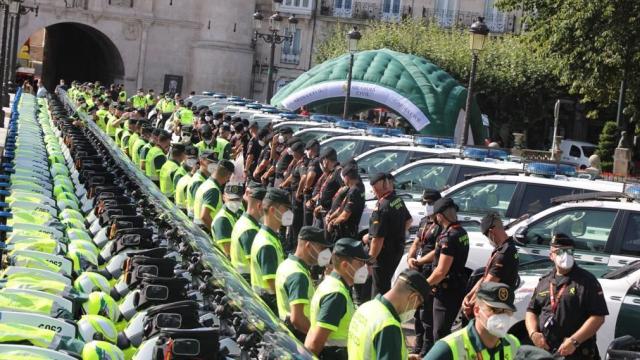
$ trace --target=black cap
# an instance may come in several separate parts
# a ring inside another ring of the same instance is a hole
[[[261,188],[264,186],[261,183],[253,180],[249,180],[247,184],[247,186],[250,190],[256,188]]]
[[[201,152],[199,157],[202,159],[205,159],[209,161],[217,161],[217,154],[214,152],[210,150],[205,150]]]
[[[557,233],[552,237],[550,245],[554,247],[575,247],[575,244],[573,239],[567,235],[563,233]]]
[[[292,128],[290,127],[284,127],[278,130],[280,131],[277,131],[281,134],[293,134],[294,132]]]
[[[221,128],[221,132],[222,131],[230,132],[231,130],[231,129],[230,125],[226,124],[225,126],[224,124]]]
[[[422,197],[422,201],[425,202],[430,202],[432,203],[436,201],[441,198],[441,196],[440,192],[434,189],[425,189],[423,192]]]
[[[289,146],[290,146],[301,141],[300,138],[296,137],[292,137],[286,141],[286,145]]]
[[[305,149],[310,149],[315,146],[319,145],[319,143],[316,139],[312,139],[307,142],[305,146]]]
[[[379,181],[381,180],[388,179],[393,179],[393,178],[390,173],[382,172],[378,173],[377,173],[370,177],[370,184],[373,185]]]
[[[269,188],[268,188],[264,199],[266,200],[270,200],[275,203],[281,204],[290,205],[290,199],[289,194],[287,191],[280,189],[272,187],[271,187]]]
[[[258,128],[259,126],[257,122],[258,121],[252,121],[249,125],[250,130],[252,128]]]
[[[226,184],[224,189],[224,193],[228,198],[233,199],[241,199],[244,192],[244,187],[240,184],[233,184],[229,183],[227,184]]]
[[[336,161],[337,159],[337,153],[335,149],[331,147],[326,147],[321,150],[320,157],[321,159],[325,159],[326,158],[332,161]]]
[[[433,204],[434,214],[434,215],[440,213],[444,212],[447,209],[452,207],[456,209],[456,211],[458,211],[458,207],[451,198],[445,197],[439,199]]]
[[[325,239],[324,229],[312,226],[303,226],[300,230],[298,235],[298,239],[316,243],[328,247],[332,246],[332,243]]]
[[[531,345],[521,345],[516,354],[514,360],[553,360],[557,358],[547,351],[541,348]]]
[[[517,310],[514,304],[514,291],[507,285],[502,283],[492,282],[483,282],[480,286],[477,292],[477,298],[484,301],[488,305],[493,308],[510,310],[515,312]]]
[[[358,177],[359,173],[359,169],[357,165],[358,164],[347,164],[342,170],[342,175],[353,179]]]
[[[170,145],[173,150],[181,152],[185,152],[186,148],[184,144],[180,143],[171,143],[171,145]]]
[[[411,269],[407,269],[398,276],[398,280],[402,280],[406,282],[411,288],[421,295],[424,300],[431,292],[431,290],[424,275],[417,271]]]
[[[480,225],[480,229],[482,234],[486,235],[488,231],[493,225],[496,220],[500,220],[500,217],[498,213],[494,212],[490,212],[482,218]]]
[[[231,161],[224,159],[219,162],[219,166],[221,166],[225,168],[228,171],[233,173],[235,169],[235,165]]]
[[[368,254],[365,250],[362,242],[352,238],[342,238],[335,241],[333,253],[337,255],[362,260],[367,262],[370,258]]]
[[[186,155],[190,157],[194,157],[198,155],[198,149],[194,146],[190,145],[185,147],[185,151]]]
[[[254,187],[256,188],[251,188],[250,193],[250,198],[252,198],[258,200],[262,200],[264,199],[267,192],[267,190],[263,187]]]
[[[300,154],[304,152],[304,145],[300,142],[299,141],[295,143],[290,147],[293,152],[300,153]]]

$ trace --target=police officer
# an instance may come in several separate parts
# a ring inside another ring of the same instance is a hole
[[[349,359],[354,360],[371,360],[419,359],[419,355],[409,355],[405,342],[402,324],[411,320],[416,309],[420,307],[425,297],[430,293],[430,289],[427,285],[424,276],[417,271],[409,269],[401,273],[391,289],[383,295],[377,295],[375,299],[361,305],[354,314],[349,327],[348,349]]]
[[[373,268],[372,295],[382,294],[387,292],[390,288],[392,275],[397,267],[404,252],[405,233],[411,225],[412,218],[403,201],[394,191],[393,177],[388,173],[377,173],[370,178],[370,183],[378,200],[370,218],[369,233],[363,238],[369,245],[369,254],[374,260]]]
[[[175,143],[170,146],[169,157],[159,170],[159,184],[161,192],[172,201],[175,193],[174,178],[175,173],[181,168],[181,164],[185,158],[185,146],[179,143]]]
[[[130,149],[130,154],[132,162],[140,169],[141,163],[141,151],[149,142],[151,138],[153,130],[151,126],[146,122],[144,122],[139,126],[140,130],[140,136],[132,145]]]
[[[331,147],[322,148],[320,155],[320,165],[323,172],[318,180],[314,189],[312,199],[307,203],[307,207],[313,208],[314,222],[314,226],[320,227],[324,228],[324,219],[331,207],[332,200],[334,196],[342,186],[341,174],[341,168],[337,158],[337,152]]]
[[[132,96],[129,100],[129,101],[136,110],[143,110],[146,108],[147,102],[146,97],[145,99],[144,89],[140,88],[138,91],[136,95]]]
[[[319,155],[319,142],[315,139],[307,142],[305,146],[305,152],[304,167],[300,181],[300,190],[303,203],[307,204],[313,195],[313,191],[319,178],[322,174]],[[304,205],[303,225],[311,225],[313,222],[313,208],[310,208]]]
[[[269,133],[269,129],[258,129],[258,125],[255,121],[250,124],[249,131],[252,136],[248,143],[245,160],[244,173],[246,179],[254,180],[258,180],[253,177],[253,173],[257,167],[262,149],[266,146],[265,139]]]
[[[504,227],[499,214],[492,212],[483,217],[481,221],[480,228],[481,232],[487,237],[494,248],[485,268],[484,275],[473,288],[465,297],[463,301],[463,310],[468,319],[471,317],[475,300],[475,294],[480,284],[487,281],[504,283],[509,286],[515,291],[517,286],[519,261],[517,250],[514,239],[506,234]]]
[[[337,240],[334,246],[332,257],[333,270],[318,286],[312,298],[310,308],[310,328],[304,343],[305,347],[322,359],[347,359],[347,342],[349,334],[349,325],[355,309],[351,295],[350,287],[356,284],[363,284],[369,275],[366,263],[368,256],[361,241],[350,238],[343,238]]]
[[[418,231],[409,251],[407,257],[408,268],[419,271],[426,279],[431,273],[431,266],[435,253],[434,251],[437,238],[441,235],[442,228],[435,222],[433,208],[434,202],[441,198],[441,193],[434,189],[424,189],[422,196],[422,203],[425,207],[425,216],[421,219]],[[416,341],[412,353],[423,355],[430,349],[433,344],[433,295],[430,291],[424,299],[423,305],[416,310],[415,317],[415,327]]]
[[[331,252],[329,248],[332,244],[325,240],[323,229],[308,226],[300,229],[296,248],[294,253],[289,255],[278,267],[276,274],[276,296],[279,316],[300,341],[304,341],[309,328],[309,310],[310,302],[314,292],[314,284],[312,280],[310,268],[314,266],[325,266],[329,264],[331,257]]]
[[[238,220],[234,226],[231,234],[230,255],[231,263],[238,273],[250,283],[250,258],[251,248],[255,237],[261,226],[259,219],[263,216],[262,202],[266,194],[266,189],[259,184],[251,184],[249,190],[249,195],[247,201],[247,209]]]
[[[560,233],[552,237],[551,244],[550,258],[554,263],[554,268],[546,275],[541,277],[528,306],[525,318],[526,327],[533,344],[550,352],[559,354],[567,359],[600,359],[596,341],[596,333],[604,322],[608,311],[601,286],[593,275],[576,264],[573,256],[575,245],[573,239],[564,234]]]
[[[194,203],[194,219],[197,225],[202,225],[205,231],[210,231],[213,219],[222,206],[223,202],[222,196],[224,187],[229,180],[234,171],[234,164],[228,160],[220,160],[210,176],[198,189],[195,194]]]
[[[296,141],[286,150],[291,154],[292,158],[283,174],[285,179],[280,185],[280,187],[290,192],[291,196],[291,208],[294,214],[293,224],[288,228],[287,235],[287,241],[284,249],[289,251],[295,248],[299,230],[302,226],[303,215],[302,202],[296,198],[296,193],[298,189],[300,178],[300,168],[301,168],[304,155],[304,146],[300,141]],[[293,139],[298,139],[294,137]]]
[[[168,132],[161,130],[158,136],[156,145],[150,148],[147,153],[145,159],[145,173],[155,184],[159,186],[159,178],[160,170],[167,160],[166,153],[167,153],[171,143],[171,136]]]
[[[198,169],[198,164],[197,149],[192,146],[188,146],[185,150],[186,157],[181,166],[181,170],[177,170],[173,179],[175,190],[175,205],[187,215],[187,211],[188,187],[194,174]]]
[[[365,189],[356,164],[351,164],[342,168],[342,182],[347,189],[345,195],[339,203],[337,209],[330,214],[328,218],[327,228],[328,232],[333,233],[336,239],[344,237],[356,237],[358,231],[358,227],[365,205]]]
[[[275,279],[278,266],[284,259],[284,252],[282,248],[282,242],[278,234],[281,226],[287,226],[291,225],[293,219],[293,215],[290,209],[289,195],[286,191],[275,188],[269,188],[262,203],[263,215],[263,224],[254,239],[250,253],[250,269],[251,283],[252,287],[256,292],[275,313],[277,311]]]
[[[434,340],[439,340],[450,333],[452,324],[460,309],[465,292],[467,281],[467,276],[465,268],[469,250],[469,238],[466,232],[458,222],[457,217],[457,206],[451,198],[444,197],[436,201],[433,206],[437,222],[443,229],[441,234],[437,240],[432,267],[432,272],[427,281],[430,286],[436,288],[433,306],[433,332]]]
[[[474,305],[474,319],[465,327],[451,334],[436,342],[433,347],[423,359],[428,360],[480,359],[513,360],[517,354],[520,344],[517,338],[511,334],[507,334],[513,314],[516,310],[514,303],[514,292],[512,288],[505,284],[493,282],[483,282],[477,289],[477,300]]]
[[[199,188],[210,176],[215,169],[217,162],[217,158],[215,154],[209,150],[205,150],[199,154],[199,163],[198,170],[194,173],[188,186],[187,197],[187,212],[189,216],[195,220],[194,210],[195,206],[195,200],[196,194]],[[198,209],[201,207],[198,204]]]
[[[213,219],[211,226],[211,234],[214,242],[219,248],[223,250],[226,255],[229,256],[232,230],[235,224],[242,213],[242,198],[244,191],[242,185],[228,183],[225,185],[223,197],[224,203],[222,207],[217,213]]]
[[[142,171],[146,173],[146,158],[149,151],[152,148],[156,145],[158,141],[158,137],[162,131],[161,129],[154,128],[151,133],[148,142],[141,147],[139,151],[139,155],[140,161],[139,166]]]

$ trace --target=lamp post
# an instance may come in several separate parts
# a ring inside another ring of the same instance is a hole
[[[489,29],[485,23],[483,17],[478,17],[477,21],[472,24],[470,28],[470,47],[472,54],[472,61],[465,110],[464,127],[460,145],[463,146],[467,144],[470,123],[473,94],[473,87],[475,79],[479,54],[482,50],[484,46],[489,33]]]
[[[283,18],[278,11],[269,17],[269,27],[267,32],[262,33],[258,31],[262,28],[264,17],[260,11],[258,11],[253,16],[255,29],[254,38],[254,43],[261,39],[270,45],[270,52],[268,72],[266,104],[270,103],[273,93],[273,85],[274,63],[276,45],[288,41],[292,41],[296,31],[298,20],[295,15],[291,15],[288,19],[289,28],[291,35],[280,35],[279,33],[281,29]],[[282,2],[282,0],[274,0],[274,3],[278,4]]]
[[[349,111],[349,104],[351,92],[352,76],[353,67],[354,63],[354,57],[358,47],[358,43],[362,36],[360,32],[358,31],[355,25],[351,31],[347,34],[348,48],[350,55],[350,62],[348,76],[346,94],[344,105],[343,114],[343,118],[346,119]]]

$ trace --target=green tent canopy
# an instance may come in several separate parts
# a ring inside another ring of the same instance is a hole
[[[467,90],[446,72],[427,60],[418,56],[396,52],[388,49],[361,51],[355,54],[350,107],[353,112],[375,107],[384,107],[403,117],[422,134],[457,138],[461,136]],[[319,64],[284,87],[273,98],[271,104],[294,110],[304,106],[314,108],[335,109],[336,114],[341,112],[346,92],[346,82],[348,75],[350,58],[347,54]],[[477,104],[474,100],[472,110],[470,139],[483,139],[485,131]]]

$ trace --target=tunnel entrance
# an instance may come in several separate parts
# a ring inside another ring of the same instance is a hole
[[[108,85],[117,81],[121,82],[124,77],[124,64],[119,51],[112,41],[105,34],[94,28],[83,24],[67,22],[51,25],[45,28],[44,51],[42,69],[42,78],[46,87],[50,90],[54,89],[60,79],[65,79],[68,85],[74,79],[82,82],[89,81],[100,81],[103,85]]]

